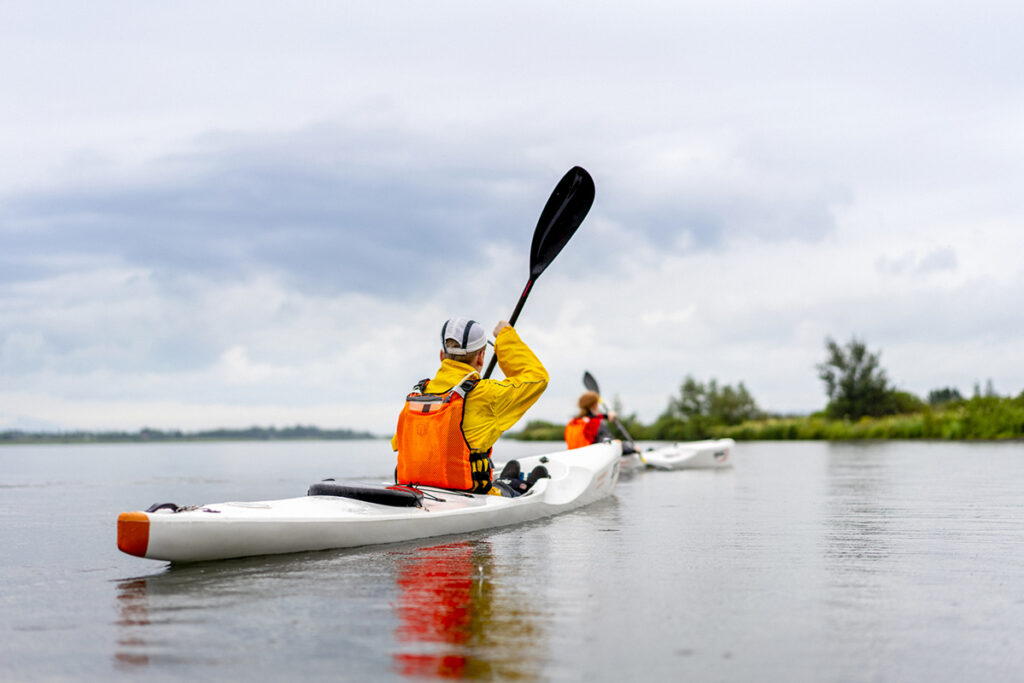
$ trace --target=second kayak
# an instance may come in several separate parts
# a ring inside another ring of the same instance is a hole
[[[680,442],[647,451],[642,453],[643,458],[647,466],[656,469],[667,470],[705,468],[720,468],[733,466],[730,458],[735,442],[731,438],[698,441]]]

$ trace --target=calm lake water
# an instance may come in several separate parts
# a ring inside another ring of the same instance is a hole
[[[394,466],[387,441],[0,447],[0,680],[396,680],[447,677],[557,681],[687,680],[721,681],[1024,681],[1024,443],[739,443],[731,470],[640,473],[622,480],[612,497],[581,510],[519,527],[414,543],[174,567],[121,554],[115,546],[117,513],[169,501],[184,504],[293,497],[324,476],[385,480]],[[558,444],[501,442],[499,459],[554,450]]]

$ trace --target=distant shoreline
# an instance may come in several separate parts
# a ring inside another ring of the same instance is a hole
[[[239,441],[306,440],[344,440],[385,438],[368,432],[345,429],[322,429],[315,427],[295,426],[286,428],[264,427],[253,427],[242,429],[220,429],[191,432],[144,429],[135,432],[121,431],[104,431],[100,432],[80,431],[54,432],[35,432],[12,430],[0,432],[0,446],[5,445],[114,443],[141,443]]]

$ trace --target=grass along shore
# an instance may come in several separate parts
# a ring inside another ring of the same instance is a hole
[[[1024,439],[1024,393],[1015,397],[980,396],[933,406],[925,406],[917,412],[851,420],[828,419],[821,413],[808,416],[788,417],[775,416],[729,424],[707,415],[696,415],[684,420],[663,415],[651,425],[643,425],[633,415],[622,419],[634,439],[656,441],[682,441],[728,437],[737,440],[837,440],[894,439],[993,440]],[[190,441],[329,440],[384,438],[371,433],[346,429],[325,430],[315,427],[298,425],[284,428],[258,427],[187,432],[143,429],[136,432],[110,431],[33,432],[14,430],[0,432],[0,445],[31,444],[140,443]],[[522,430],[506,433],[507,438],[522,440],[562,441],[566,425],[533,419]]]
[[[832,440],[899,439],[989,440],[1024,439],[1024,394],[1013,398],[981,396],[933,407],[926,406],[918,412],[878,417],[864,417],[856,421],[827,419],[821,414],[798,417],[768,417],[730,425],[703,419],[678,420],[663,417],[651,425],[644,425],[631,416],[623,421],[631,435],[638,440],[679,441],[729,437],[738,440]],[[559,440],[563,438],[564,425],[533,420],[522,431],[507,436],[524,440]]]

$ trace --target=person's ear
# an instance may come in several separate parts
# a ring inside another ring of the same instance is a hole
[[[439,360],[443,361],[444,359],[444,351],[440,351],[439,354]]]

